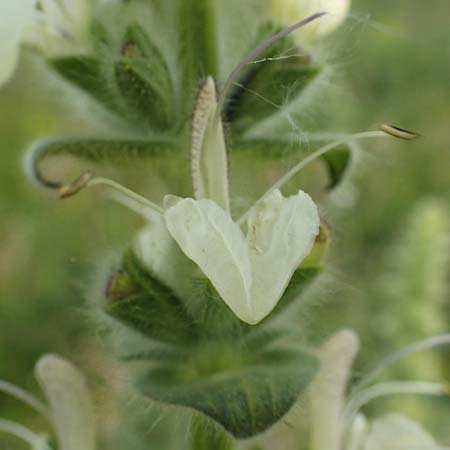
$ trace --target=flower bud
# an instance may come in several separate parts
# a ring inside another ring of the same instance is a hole
[[[295,40],[300,44],[307,43],[318,39],[330,33],[340,26],[345,19],[350,9],[350,0],[272,0],[272,19],[277,23],[286,27],[316,12],[323,11],[327,13],[326,15],[306,26],[293,34]]]

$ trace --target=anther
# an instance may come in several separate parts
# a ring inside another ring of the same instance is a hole
[[[70,184],[62,186],[58,189],[59,196],[62,200],[70,197],[76,194],[88,186],[89,182],[94,178],[94,174],[88,170],[82,174]]]
[[[396,137],[405,140],[414,140],[421,136],[420,135],[411,131],[392,125],[387,124],[383,124],[380,128],[382,131],[394,137]]]

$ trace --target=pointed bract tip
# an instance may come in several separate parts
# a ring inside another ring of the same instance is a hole
[[[359,337],[356,332],[351,329],[341,329],[331,336],[325,344],[327,348],[341,349],[345,350],[346,354],[355,356],[359,350],[359,346],[360,342]]]

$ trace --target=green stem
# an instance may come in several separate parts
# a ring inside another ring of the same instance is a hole
[[[232,450],[235,448],[233,438],[221,428],[210,420],[199,414],[194,414],[191,423],[191,431],[189,439],[189,450]]]
[[[213,75],[213,77],[217,77],[218,73],[217,52],[217,25],[216,21],[215,0],[205,0],[205,34],[206,40],[205,44],[207,53],[206,57],[208,73]]]

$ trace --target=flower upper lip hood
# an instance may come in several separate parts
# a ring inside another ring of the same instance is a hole
[[[45,55],[51,56],[83,51],[86,45],[85,43],[91,16],[90,12],[91,8],[91,0],[2,0],[0,4],[0,28],[1,32],[0,47],[0,52],[2,56],[2,63],[0,67],[0,85],[4,84],[11,76],[17,63],[21,44],[23,43],[36,48]]]

